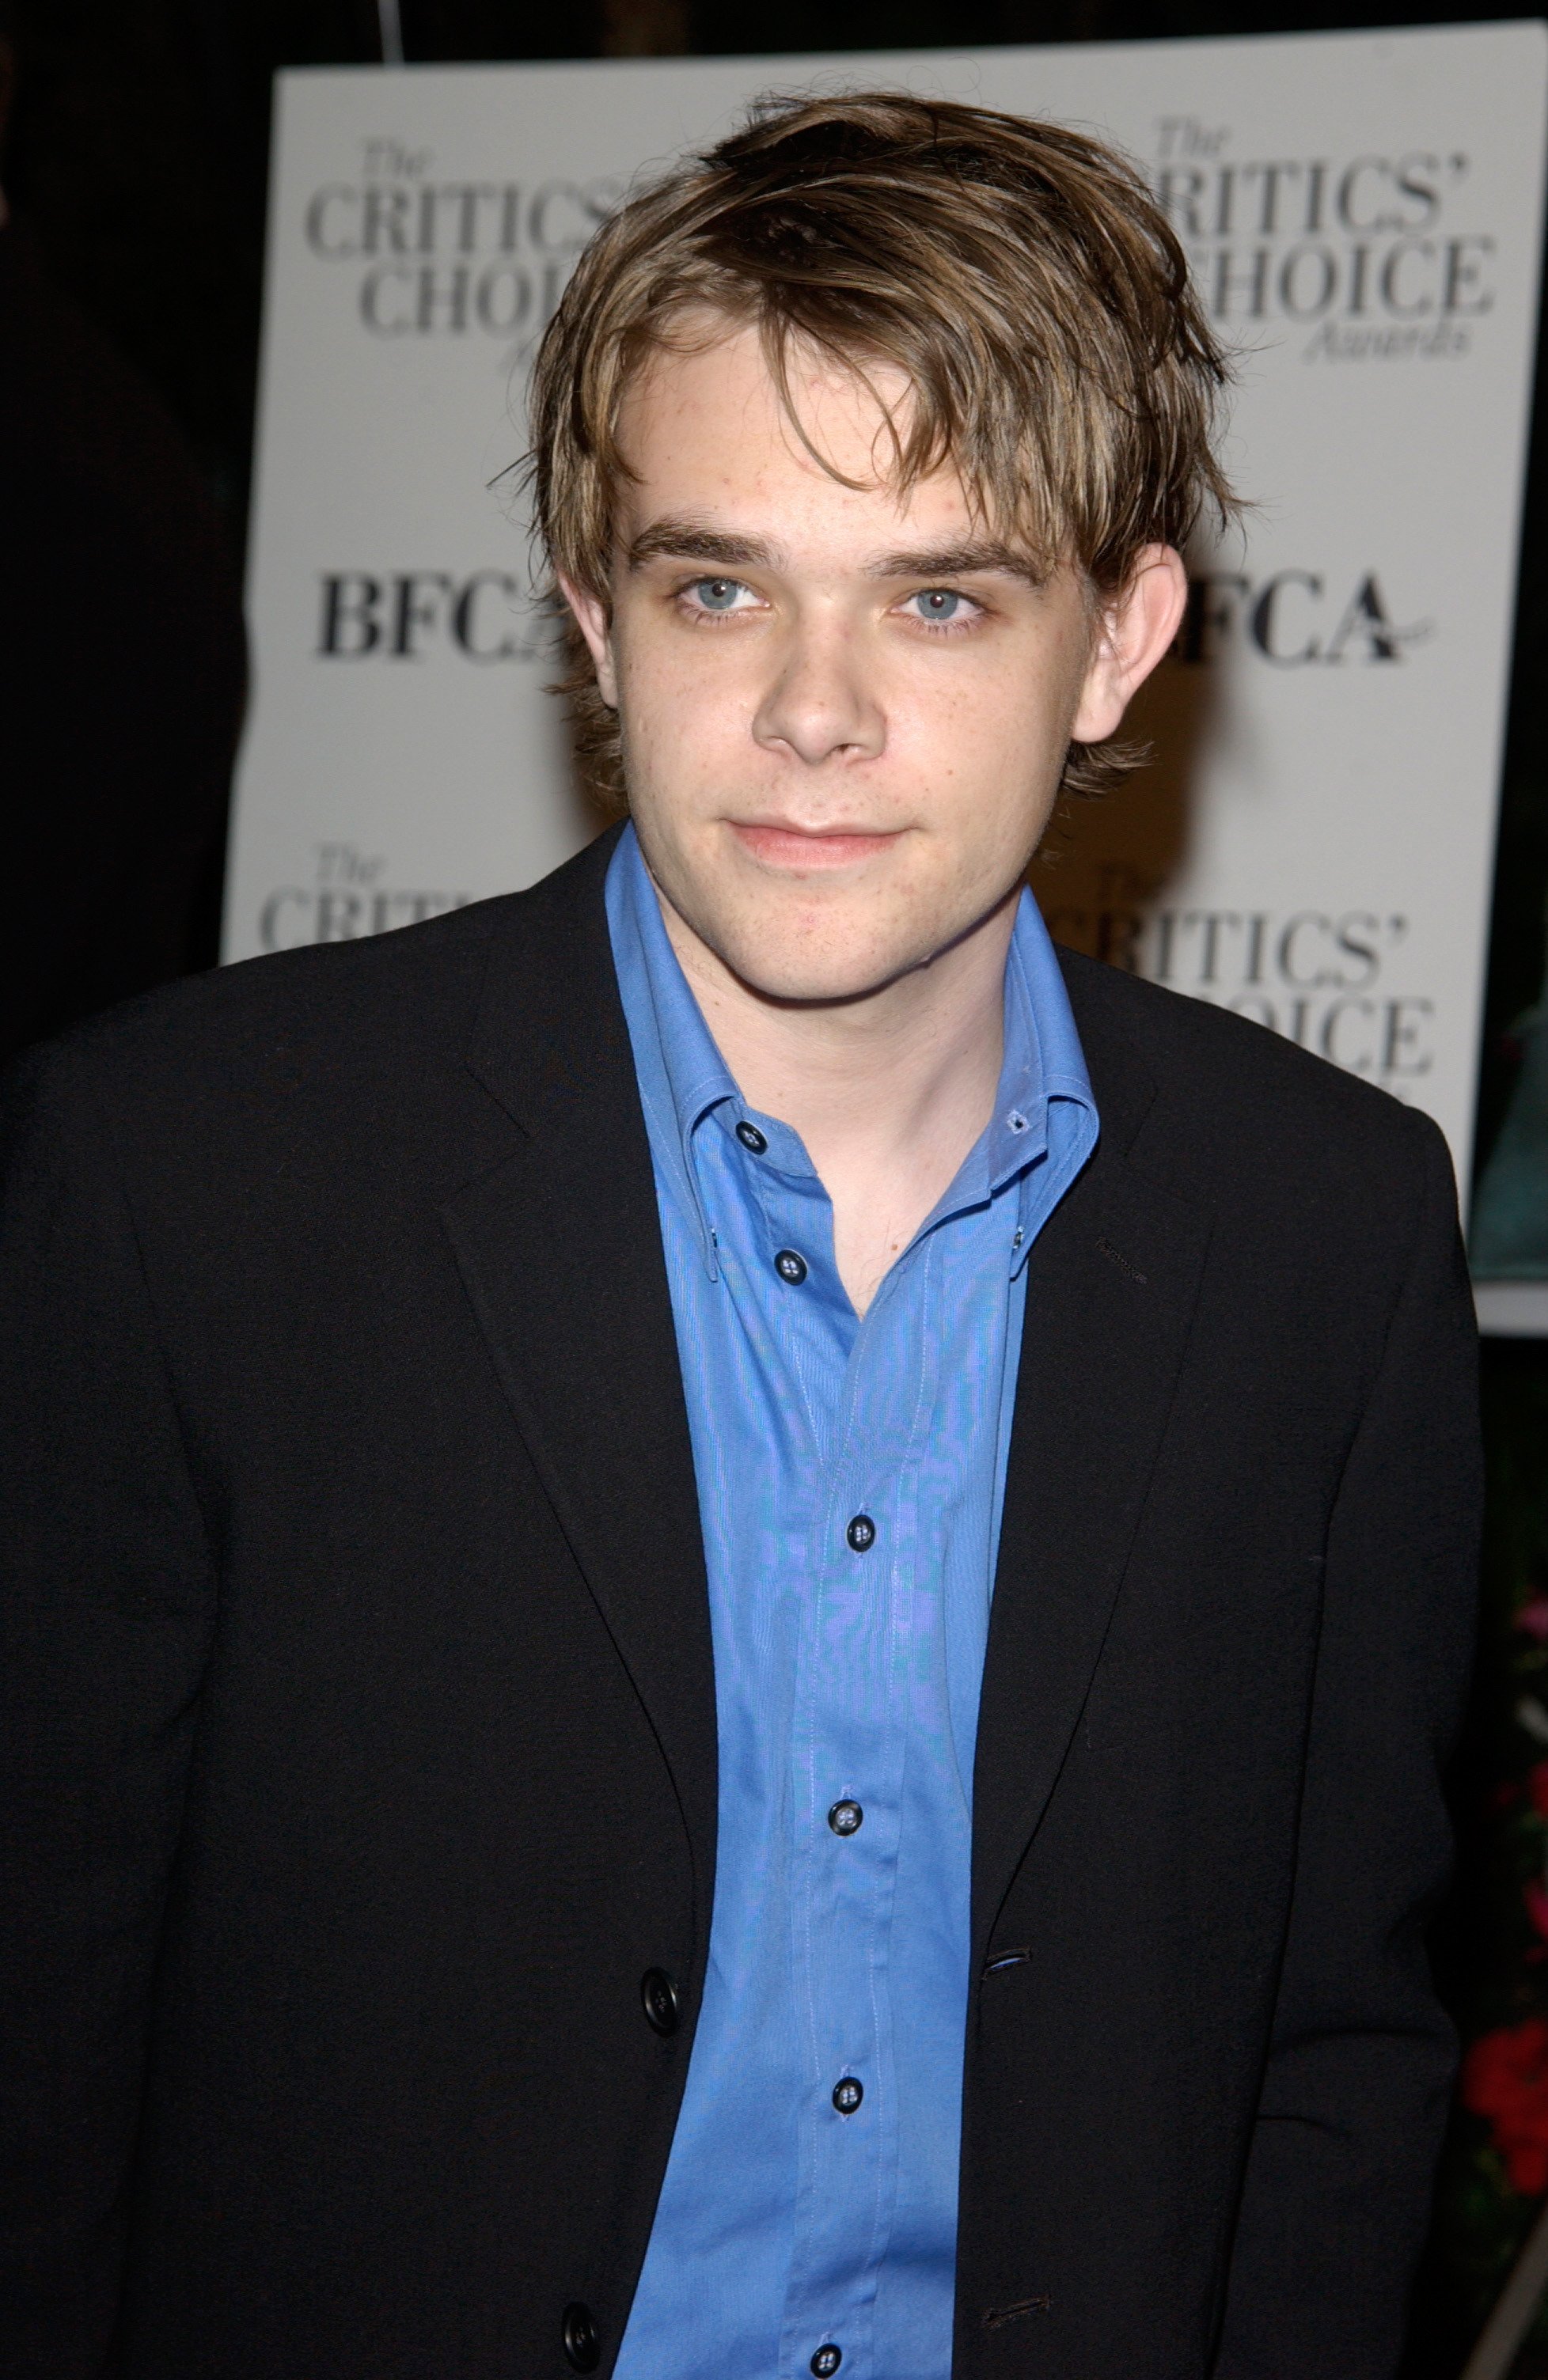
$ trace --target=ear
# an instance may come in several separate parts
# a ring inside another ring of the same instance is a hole
[[[1070,732],[1073,742],[1101,743],[1116,734],[1130,699],[1171,646],[1182,617],[1188,592],[1186,568],[1178,552],[1169,546],[1152,545],[1142,550],[1124,588],[1103,606],[1078,710]]]
[[[559,589],[591,651],[603,700],[611,708],[617,709],[617,686],[612,646],[610,613],[602,599],[561,575],[558,579]]]

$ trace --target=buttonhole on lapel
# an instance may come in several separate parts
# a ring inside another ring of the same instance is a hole
[[[1147,1274],[1137,1267],[1104,1236],[1100,1236],[1096,1243],[1096,1247],[1127,1277],[1139,1284],[1145,1285],[1149,1282]]]
[[[986,1975],[1029,1961],[1030,1957],[1030,1947],[1020,1947],[995,1955],[986,1964],[982,1973]]]
[[[1046,2292],[1041,2292],[1033,2296],[1001,2308],[988,2310],[981,2318],[985,2327],[998,2327],[1032,2314],[1052,2312],[1052,2296]]]

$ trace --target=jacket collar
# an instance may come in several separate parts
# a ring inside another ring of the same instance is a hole
[[[501,904],[467,1065],[516,1126],[508,1156],[445,1202],[442,1215],[516,1421],[579,1569],[649,1715],[674,1779],[694,1863],[696,1956],[707,1950],[716,1822],[716,1732],[709,1609],[694,1473],[650,1156],[606,932],[602,887],[616,835],[608,834],[530,892]]]
[[[1066,970],[1103,1127],[1095,1157],[1040,1235],[1029,1262],[1028,1302],[1008,1462],[1003,1525],[982,1690],[975,1771],[973,1893],[974,1973],[980,1973],[1001,1907],[1039,1827],[1078,1724],[1114,1616],[1163,1443],[1196,1305],[1212,1226],[1208,1213],[1151,1177],[1141,1163],[1144,1148],[1172,1137],[1152,1073],[1096,993],[1106,973],[1079,961]]]

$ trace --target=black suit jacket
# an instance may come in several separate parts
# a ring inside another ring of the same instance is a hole
[[[715,1711],[701,1529],[652,1173],[601,904],[606,842],[536,889],[376,941],[270,958],[157,994],[44,1051],[13,1085],[4,1266],[4,1778],[0,2371],[22,2380],[565,2380],[564,2310],[591,2309],[606,2373],[624,2328],[673,2131],[705,1962],[715,1842]],[[1452,2061],[1420,1939],[1447,1858],[1437,1769],[1465,1670],[1477,1490],[1471,1326],[1444,1148],[1429,1123],[1238,1020],[1072,957],[1067,977],[1103,1118],[1099,1152],[1035,1247],[978,1746],[957,2380],[1373,2380],[1392,2370]],[[641,2007],[647,1969],[676,1979],[683,2022],[663,2038]]]

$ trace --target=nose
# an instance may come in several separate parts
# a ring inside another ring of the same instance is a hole
[[[882,707],[868,682],[859,641],[838,621],[808,620],[794,623],[781,647],[774,676],[759,704],[753,722],[753,737],[766,748],[784,750],[813,767],[835,758],[856,759],[878,756],[886,738]]]

